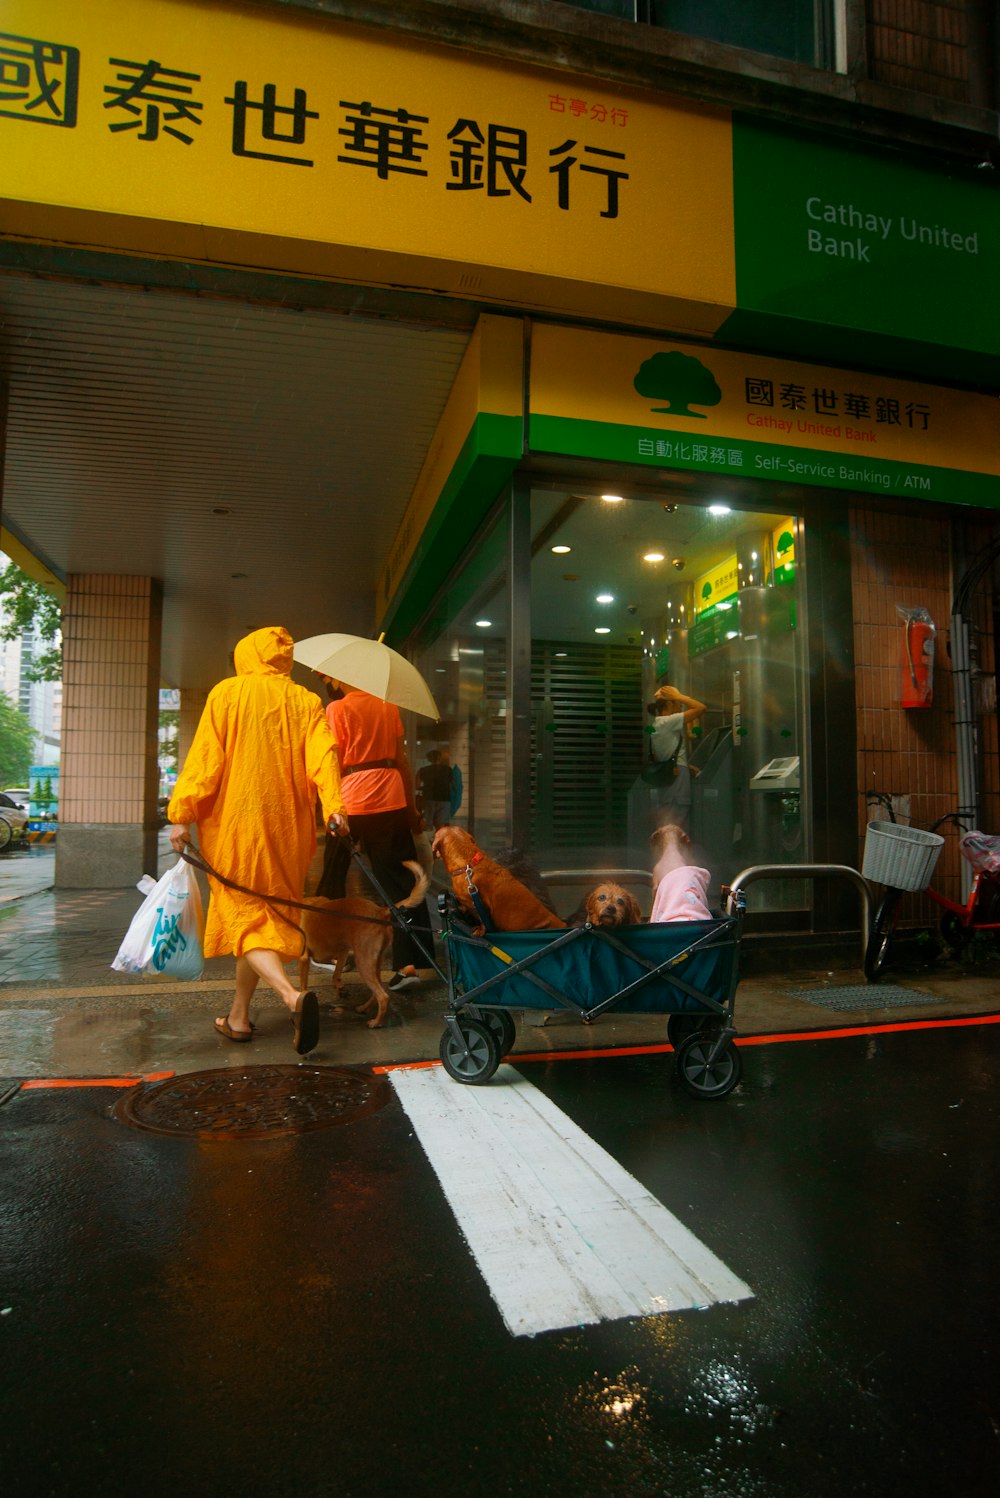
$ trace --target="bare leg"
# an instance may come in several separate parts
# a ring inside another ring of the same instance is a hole
[[[252,949],[237,961],[247,963],[254,973],[254,984],[260,977],[274,990],[289,1010],[294,1012],[300,992],[290,980],[285,970],[282,960],[276,952],[263,949]]]
[[[234,1031],[240,1033],[248,1032],[251,1028],[249,1011],[251,1001],[258,983],[258,976],[245,957],[236,957],[236,990],[227,1019],[230,1028]]]

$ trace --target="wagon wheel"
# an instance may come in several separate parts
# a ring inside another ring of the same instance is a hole
[[[710,1016],[680,1013],[670,1015],[667,1024],[667,1036],[670,1044],[676,1052],[686,1039],[692,1035],[697,1034],[704,1026],[710,1022]]]
[[[500,1058],[506,1056],[513,1048],[516,1038],[516,1025],[511,1015],[505,1011],[495,1010],[482,1011],[482,1018],[492,1032],[497,1042]]]
[[[483,1021],[462,1016],[457,1019],[461,1040],[456,1037],[450,1027],[446,1027],[441,1039],[439,1053],[444,1068],[455,1081],[471,1085],[482,1085],[493,1076],[500,1062],[500,1049],[493,1029]]]
[[[704,1099],[718,1099],[727,1095],[739,1083],[742,1073],[742,1060],[739,1052],[731,1040],[726,1042],[716,1051],[719,1034],[718,1029],[702,1030],[683,1041],[676,1054],[676,1068],[679,1079],[693,1096]]]

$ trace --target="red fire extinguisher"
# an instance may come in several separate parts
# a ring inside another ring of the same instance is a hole
[[[897,611],[904,620],[904,633],[901,668],[901,703],[904,708],[928,708],[932,705],[935,640],[935,624],[926,608],[906,608],[898,605]]]

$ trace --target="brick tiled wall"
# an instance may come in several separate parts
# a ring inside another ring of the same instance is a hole
[[[145,577],[84,574],[70,577],[62,621],[64,648],[64,686],[60,818],[63,823],[141,824],[151,819],[155,810],[160,636],[160,597],[157,582]]]
[[[857,712],[858,787],[860,792],[875,790],[911,796],[910,812],[913,823],[926,825],[956,806],[958,800],[951,678],[946,647],[951,605],[950,529],[948,519],[883,514],[861,507],[852,510],[852,576]],[[930,709],[904,709],[901,705],[901,673],[904,632],[897,605],[928,608],[937,628],[933,704]],[[950,839],[939,867],[947,892],[957,893],[958,852]],[[859,798],[859,861],[863,850],[864,830],[869,817],[863,794]]]
[[[182,690],[178,729],[178,769],[182,768],[206,703],[208,692],[186,688]]]
[[[969,45],[970,39],[969,10],[967,0],[868,0],[868,43],[871,76],[880,82],[962,102],[971,102]]]

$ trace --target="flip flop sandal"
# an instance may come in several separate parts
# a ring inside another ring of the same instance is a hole
[[[218,1033],[231,1041],[244,1043],[252,1041],[255,1028],[251,1023],[249,1032],[238,1031],[231,1028],[227,1018],[215,1021],[215,1028]]]
[[[293,1024],[294,1028],[293,1045],[297,1054],[304,1055],[316,1048],[319,1038],[319,1009],[317,996],[314,991],[307,991],[298,999],[293,1015]]]

